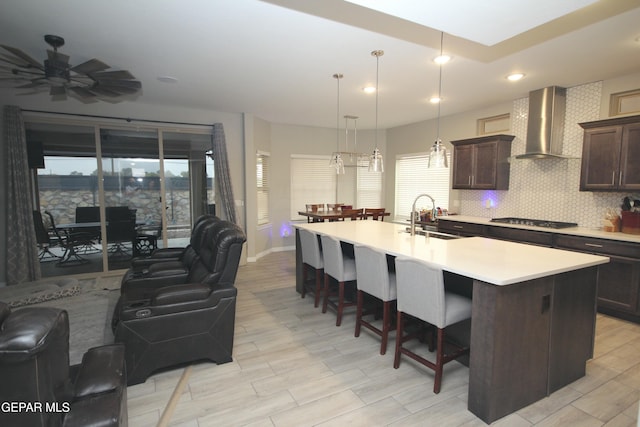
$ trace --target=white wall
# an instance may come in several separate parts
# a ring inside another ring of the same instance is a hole
[[[271,216],[273,228],[272,242],[274,248],[293,248],[295,244],[294,233],[290,216],[290,199],[291,183],[290,160],[292,154],[323,155],[329,157],[332,152],[336,150],[336,129],[275,124],[271,124],[271,158],[272,162],[271,189]],[[368,153],[373,151],[375,144],[375,130],[358,130],[358,151]],[[378,146],[385,160],[385,169],[387,164],[387,154],[385,136],[385,132],[381,130],[378,133]],[[352,140],[348,150],[353,150]],[[340,134],[345,134],[343,129]],[[333,201],[324,201],[329,203]]]

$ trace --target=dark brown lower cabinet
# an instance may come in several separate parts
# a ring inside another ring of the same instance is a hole
[[[582,237],[562,235],[557,235],[555,245],[559,248],[564,248],[606,256],[610,257],[610,263],[599,266],[598,279],[598,311],[623,319],[640,323],[639,291],[640,285],[640,245],[632,243]]]

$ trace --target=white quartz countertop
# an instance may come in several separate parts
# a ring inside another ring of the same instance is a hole
[[[412,236],[405,231],[406,226],[392,223],[376,221],[342,221],[304,224],[297,224],[296,227],[310,230],[319,234],[329,235],[347,243],[364,245],[380,249],[392,255],[403,256],[420,259],[438,268],[496,285],[508,285],[542,277],[602,264],[609,262],[609,258],[600,256],[479,237],[446,240],[418,235]]]
[[[456,221],[470,223],[504,227],[511,228],[525,229],[551,233],[556,234],[562,234],[613,240],[635,243],[640,243],[640,235],[630,234],[619,232],[606,232],[601,229],[588,228],[584,227],[572,227],[556,229],[551,228],[530,226],[515,224],[509,224],[490,222],[490,218],[477,217],[460,215],[447,216],[439,217],[439,221]]]

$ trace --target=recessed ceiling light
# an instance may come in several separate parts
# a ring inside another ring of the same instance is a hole
[[[526,75],[522,73],[513,73],[509,75],[506,78],[511,81],[517,81],[521,79]]]
[[[177,83],[178,81],[178,79],[174,77],[168,76],[159,76],[158,75],[157,80],[162,82],[165,83]]]
[[[442,98],[441,98],[437,96],[434,96],[430,98],[430,102],[434,104],[436,104],[442,101]]]
[[[444,55],[440,55],[433,59],[433,61],[437,64],[441,65],[446,63],[450,61],[451,59],[452,58],[448,55],[442,54]]]
[[[375,86],[367,86],[363,88],[363,91],[366,93],[375,93],[376,89]]]

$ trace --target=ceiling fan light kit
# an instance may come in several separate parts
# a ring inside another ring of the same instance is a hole
[[[54,35],[45,35],[44,39],[54,50],[47,49],[47,57],[42,64],[21,50],[4,44],[0,45],[6,52],[0,54],[0,79],[16,83],[15,89],[34,89],[26,94],[38,93],[43,89],[49,89],[49,93],[53,100],[66,100],[68,94],[85,103],[95,102],[100,99],[110,102],[120,102],[123,95],[132,95],[140,91],[142,87],[141,83],[127,70],[109,70],[110,66],[97,59],[91,59],[74,67],[69,64],[69,56],[58,52],[58,48],[62,47],[65,42],[62,37]]]

